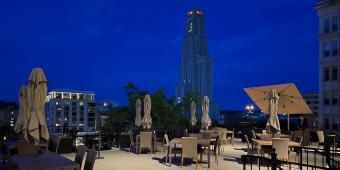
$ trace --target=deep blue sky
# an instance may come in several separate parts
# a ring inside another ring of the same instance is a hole
[[[85,89],[94,90],[97,94],[97,99],[107,99],[114,100],[124,105],[127,101],[124,90],[127,81],[131,81],[141,88],[152,91],[161,87],[165,87],[168,95],[174,95],[175,87],[179,80],[180,51],[185,19],[186,11],[193,8],[199,8],[205,10],[206,32],[208,39],[209,52],[214,60],[214,89],[215,101],[220,104],[222,109],[242,109],[250,100],[244,92],[242,88],[252,86],[291,82],[296,83],[301,92],[318,91],[318,45],[316,35],[318,30],[317,17],[313,7],[317,0],[243,0],[174,0],[168,1],[152,0],[123,0],[119,1],[111,0],[45,1],[22,1],[12,0],[0,2],[0,71],[1,75],[0,92],[0,99],[11,100],[16,100],[19,87],[27,81],[31,69],[36,66],[43,67],[48,80],[49,89],[60,88]]]

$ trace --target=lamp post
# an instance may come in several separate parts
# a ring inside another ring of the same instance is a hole
[[[254,107],[252,104],[248,104],[247,106],[246,104],[246,109],[248,113],[253,113]]]

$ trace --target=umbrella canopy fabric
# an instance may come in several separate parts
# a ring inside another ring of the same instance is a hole
[[[280,126],[279,120],[277,115],[278,107],[279,97],[276,90],[275,89],[270,92],[269,106],[268,109],[269,117],[267,121],[266,127],[269,132],[279,132],[281,131]]]
[[[26,85],[22,85],[19,91],[18,98],[19,96],[19,114],[14,129],[16,133],[23,133],[25,139],[28,140],[27,132],[27,128],[28,118],[30,110],[30,104],[31,106],[29,95],[30,97],[30,92],[28,87]]]
[[[141,120],[142,122],[141,118],[142,120],[141,115],[141,100],[138,98],[136,101],[135,105],[136,113],[135,121],[135,125],[139,127],[139,125],[140,127],[142,123]]]
[[[268,109],[270,101],[270,95],[271,91],[275,89],[276,90],[279,97],[278,104],[278,108],[277,113],[280,114],[312,114],[312,113],[309,107],[304,99],[301,95],[296,86],[292,83],[287,83],[289,84],[283,84],[267,86],[256,87],[250,88],[246,88],[244,89],[246,92],[261,110],[263,112],[266,114],[269,114]]]
[[[150,95],[147,94],[144,99],[144,115],[142,121],[142,125],[144,129],[151,129],[152,125],[151,110],[151,99]]]
[[[192,101],[190,105],[191,113],[191,117],[190,122],[192,126],[196,125],[197,120],[196,117],[196,105],[194,101]]]
[[[44,107],[47,90],[47,83],[43,70],[40,68],[34,68],[31,73],[29,80],[28,86],[30,93],[30,97],[31,103],[30,112],[28,120],[28,134],[30,138],[30,141],[34,143],[35,144],[39,144],[41,138],[46,140],[47,142],[49,138],[49,135],[46,123],[45,111],[45,107]]]
[[[202,111],[203,113],[201,121],[202,121],[202,129],[208,129],[211,124],[212,123],[210,118],[209,115],[209,98],[206,96],[205,95],[202,103]]]

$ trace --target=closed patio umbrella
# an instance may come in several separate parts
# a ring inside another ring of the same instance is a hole
[[[151,110],[151,99],[150,95],[147,94],[144,99],[144,115],[142,121],[142,125],[144,129],[151,129],[152,125]]]
[[[202,129],[208,129],[212,122],[211,121],[209,115],[209,100],[208,96],[204,96],[204,98],[202,104],[202,111],[203,113],[202,118],[201,122],[202,120]]]
[[[288,83],[286,84],[282,84],[266,86],[247,88],[244,89],[246,92],[261,110],[263,112],[266,114],[269,114],[269,110],[268,108],[270,105],[272,91],[275,90],[279,98],[278,97],[277,110],[277,114],[288,114],[286,115],[295,114],[310,114],[312,113],[309,107],[304,99],[301,95],[294,83]],[[289,129],[289,121],[288,123],[288,131]]]
[[[192,101],[190,105],[191,112],[191,116],[190,123],[192,126],[196,125],[196,120],[197,122],[196,115],[196,105],[194,101]]]
[[[135,120],[135,124],[137,127],[141,126],[142,121],[141,118],[142,120],[141,115],[141,100],[138,98],[135,104],[136,113]]]
[[[45,111],[45,107],[44,107],[47,90],[47,83],[43,70],[40,68],[34,68],[31,73],[29,80],[28,86],[30,93],[31,104],[29,117],[28,120],[28,134],[31,139],[30,141],[34,144],[39,144],[41,138],[47,141],[48,141],[49,137],[49,135],[46,123]]]
[[[278,105],[279,97],[275,89],[270,92],[270,95],[268,111],[269,117],[266,124],[266,127],[269,132],[279,132],[281,131],[280,126],[279,120],[277,114],[278,109]]]
[[[28,88],[26,85],[22,85],[19,91],[18,98],[19,96],[19,114],[14,129],[16,133],[23,133],[25,139],[28,140],[27,133],[27,128],[28,118],[30,110],[30,97],[29,99],[30,93]]]

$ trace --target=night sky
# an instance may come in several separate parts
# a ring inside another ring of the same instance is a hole
[[[242,109],[251,101],[243,91],[244,87],[292,82],[303,92],[318,91],[318,44],[316,36],[318,32],[318,22],[316,13],[313,8],[317,0],[243,0],[169,0],[165,1],[155,0],[93,0],[23,1],[11,0],[0,2],[0,71],[1,75],[0,92],[0,100],[17,100],[17,92],[21,84],[26,84],[29,75],[32,68],[38,66],[44,69],[48,82],[49,89],[61,88],[84,89],[95,91],[99,100],[104,99],[114,100],[121,104],[127,104],[127,99],[123,88],[129,80],[141,88],[152,91],[161,87],[165,88],[169,96],[175,94],[175,88],[179,80],[180,54],[186,11],[193,8],[203,9],[205,14],[206,32],[208,40],[209,52],[214,61],[214,100],[224,109]]]

